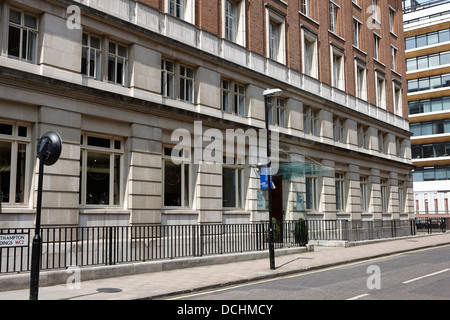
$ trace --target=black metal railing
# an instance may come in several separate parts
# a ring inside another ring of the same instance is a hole
[[[239,253],[253,251],[262,251],[268,249],[268,222],[251,224],[176,225],[168,225],[89,227],[63,227],[41,228],[42,243],[41,264],[41,270],[65,268],[72,266],[111,265],[121,263],[190,257],[197,257],[216,254]],[[34,235],[34,229],[0,229],[0,235],[24,233],[28,234],[28,245],[21,247],[0,247],[0,273],[30,271],[31,242]],[[281,248],[303,246],[307,244],[307,228],[304,221],[284,221],[277,222],[274,228],[274,240],[275,248]]]
[[[268,250],[269,229],[267,222],[248,224],[175,225],[166,225],[87,227],[61,227],[41,228],[42,247],[41,266],[42,270],[67,268],[73,266],[111,265],[122,263],[191,257],[198,257],[210,255]],[[355,241],[389,238],[412,235],[422,231],[433,232],[450,230],[450,218],[428,219],[423,223],[421,219],[402,221],[377,221],[315,220],[282,221],[274,223],[274,247],[279,248],[305,246],[309,240],[332,240]],[[26,239],[26,243],[21,243],[17,246],[6,243],[0,243],[0,273],[24,272],[30,270],[31,244],[34,234],[34,229],[0,229],[0,239],[8,239],[7,235],[21,235],[21,239]]]
[[[415,224],[416,232],[421,233],[421,232],[425,232],[429,234],[439,232],[446,232],[446,230],[450,230],[450,219],[445,217],[438,217],[434,218],[426,217],[416,217],[415,222]]]

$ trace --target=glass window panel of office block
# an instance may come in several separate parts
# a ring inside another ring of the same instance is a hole
[[[413,181],[416,182],[424,181],[423,172],[423,170],[421,169],[415,169],[413,173]]]
[[[414,123],[410,125],[410,131],[412,132],[413,136],[420,136],[421,134],[421,127],[420,123]]]
[[[428,65],[431,69],[431,67],[435,67],[440,65],[440,55],[438,54],[433,54],[428,56]]]
[[[443,110],[450,110],[450,97],[443,97],[442,100],[442,106]]]
[[[440,55],[440,63],[441,65],[450,64],[450,51],[445,51],[447,52],[442,52]]]
[[[441,77],[439,76],[434,76],[429,78],[429,88],[432,89],[438,88],[441,87],[442,83],[441,82]]]
[[[422,56],[417,58],[417,69],[421,69],[428,68],[428,57],[426,56]]]
[[[430,89],[430,79],[428,78],[420,78],[418,82],[419,82],[419,86],[418,89],[419,91],[426,90]],[[434,79],[434,85],[437,85],[436,79]],[[440,84],[440,81],[439,82]]]
[[[445,144],[436,144],[435,143],[434,148],[435,157],[442,157],[446,155],[446,151],[445,153],[446,147],[445,149]]]
[[[429,135],[433,134],[432,126],[432,122],[426,122],[421,124],[421,134],[424,135]]]
[[[405,48],[406,50],[410,49],[414,49],[416,46],[416,41],[415,37],[410,37],[405,39]]]
[[[436,99],[431,99],[431,110],[434,111],[441,111],[442,109],[442,99],[438,98]]]
[[[422,147],[420,145],[416,146],[418,145],[413,145],[412,148],[412,158],[415,159],[422,158]]]
[[[413,71],[417,69],[417,62],[416,58],[409,58],[411,59],[407,59],[406,68],[407,66],[407,71]]]
[[[440,121],[434,121],[433,124],[433,134],[439,134],[444,133],[444,123],[441,119]]]
[[[434,149],[433,145],[424,145],[422,146],[423,158],[430,158],[434,157],[435,153],[434,154]]]
[[[411,115],[414,114],[421,113],[421,109],[420,106],[419,101],[412,101],[408,103],[409,110],[409,114]]]
[[[439,33],[439,41],[440,43],[448,41],[450,41],[450,29],[446,29],[444,30],[440,30]]]
[[[427,41],[428,45],[432,45],[438,43],[439,43],[439,41],[438,32],[432,32],[427,34]]]
[[[442,87],[446,87],[450,86],[450,74],[444,74],[446,75],[442,75],[441,81]]]
[[[431,104],[430,100],[426,99],[428,100],[422,100],[420,101],[422,112],[426,113],[427,112],[431,112]]]
[[[424,35],[420,35],[416,37],[416,47],[420,47],[428,45],[427,44],[427,36],[425,33]]]
[[[446,133],[450,133],[450,119],[446,119],[448,120],[445,120],[443,124],[445,134]]]
[[[435,170],[435,179],[438,180],[446,180],[447,178],[447,171],[446,167],[436,167]]]
[[[408,80],[407,84],[408,92],[414,92],[418,91],[418,79],[411,79],[413,80]]]
[[[425,168],[423,174],[423,179],[426,181],[435,180],[435,172],[434,167],[430,168]]]

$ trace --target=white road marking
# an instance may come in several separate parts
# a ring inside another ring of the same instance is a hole
[[[449,268],[433,273],[429,274],[416,278],[406,281],[402,282],[403,284],[407,284],[415,281],[420,280],[424,278],[430,277],[435,275],[440,274],[445,272],[450,271],[450,268]]]
[[[345,300],[356,300],[363,297],[369,296],[371,294],[363,294],[359,295]]]

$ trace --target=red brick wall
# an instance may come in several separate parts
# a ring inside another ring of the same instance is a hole
[[[299,1],[288,1],[284,3],[278,0],[246,0],[246,45],[248,49],[261,55],[266,55],[266,32],[265,28],[266,4],[285,16],[287,57],[286,62],[287,66],[301,72],[301,25],[305,25],[318,33],[319,67],[319,80],[331,86],[330,41],[345,49],[345,91],[355,96],[355,77],[354,56],[358,57],[365,61],[367,68],[368,102],[376,105],[375,74],[375,69],[385,73],[386,87],[386,105],[388,111],[393,112],[393,95],[392,78],[402,82],[403,96],[404,117],[407,117],[406,76],[405,66],[403,28],[401,4],[401,0],[378,0],[381,11],[381,28],[375,29],[368,28],[372,25],[371,8],[372,0],[357,0],[359,5],[355,5],[349,0],[335,0],[340,6],[338,17],[337,36],[329,31],[329,2],[325,0],[317,1],[311,1],[311,20],[299,13]],[[196,0],[196,25],[201,28],[218,36],[222,37],[221,0]],[[360,50],[353,48],[353,16],[362,21]],[[374,51],[373,34],[375,30],[382,37],[379,63],[374,60]],[[391,34],[389,27],[389,13],[388,4],[396,10],[394,30],[395,35]],[[164,0],[139,0],[159,10],[164,11]],[[396,72],[391,72],[391,44],[397,47]]]

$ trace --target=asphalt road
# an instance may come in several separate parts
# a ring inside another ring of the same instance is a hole
[[[450,245],[420,250],[341,266],[301,273],[279,278],[244,284],[181,296],[173,297],[169,300],[301,300],[439,300],[450,300]]]

